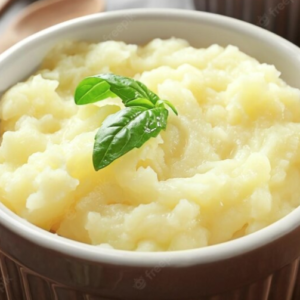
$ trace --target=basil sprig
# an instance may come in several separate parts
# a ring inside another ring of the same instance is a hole
[[[148,89],[145,85],[138,81],[125,77],[112,74],[103,74],[86,78],[80,82],[75,91],[75,102],[78,106],[97,102],[105,99],[109,97],[119,97],[124,104],[125,108],[112,115],[108,116],[104,121],[96,134],[93,153],[93,162],[95,170],[97,171],[109,165],[115,160],[135,148],[139,148],[147,141],[151,138],[157,136],[161,130],[166,128],[168,116],[168,111],[165,106],[166,105],[170,107],[176,115],[178,114],[176,109],[169,101],[160,99],[157,95]]]

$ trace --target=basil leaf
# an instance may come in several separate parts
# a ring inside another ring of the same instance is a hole
[[[126,106],[128,107],[135,106],[139,106],[147,108],[154,108],[154,104],[149,100],[144,98],[137,98],[139,99],[130,100],[132,101],[127,102]]]
[[[167,120],[169,111],[165,108],[166,105],[170,107],[177,116],[178,113],[174,106],[168,100],[162,100],[142,83],[129,78],[112,74],[101,74],[96,76],[85,78],[78,86],[75,92],[75,100],[76,104],[80,105],[97,102],[105,99],[109,97],[120,97],[126,108],[109,117],[103,122],[102,126],[98,131],[95,138],[93,157],[93,161],[95,170],[99,170],[105,167],[134,148],[139,148],[148,140],[152,137],[156,137],[162,129],[166,129]]]
[[[152,92],[142,83],[133,79],[127,77],[111,74],[101,74],[96,76],[96,77],[104,80],[111,85],[111,91],[121,98],[124,104],[132,100],[139,98],[145,98],[149,100],[155,104],[159,99],[157,95]]]
[[[86,104],[93,103],[106,99],[109,97],[116,97],[116,95],[110,91],[110,85],[104,80],[99,79],[95,77],[90,77],[86,78],[82,81],[81,82],[76,89],[75,94],[75,103],[78,105],[82,105]]]
[[[96,76],[92,77],[85,78],[82,82],[80,82],[75,92],[75,103],[79,105],[87,104],[92,103],[106,99],[107,97],[111,97],[116,96],[120,97],[126,107],[129,101],[139,98],[149,99],[154,105],[159,99],[158,96],[148,89],[145,85],[138,81],[125,77],[112,74],[101,74]]]
[[[111,115],[103,122],[102,126],[98,131],[95,138],[93,157],[93,163],[96,171],[105,167],[134,148],[139,148],[148,140],[152,137],[156,137],[162,129],[166,129],[168,114],[168,110],[162,107],[156,107],[149,109],[138,106],[138,107],[133,106],[121,110],[115,114]]]
[[[174,113],[174,114],[178,116],[178,113],[175,107],[170,101],[166,100],[159,100],[158,102],[157,100],[156,106],[160,107],[164,107],[165,104],[171,108]]]

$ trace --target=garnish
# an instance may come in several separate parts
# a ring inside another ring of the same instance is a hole
[[[95,76],[86,78],[80,82],[75,91],[75,103],[78,105],[84,105],[97,102],[112,97],[119,97],[124,104],[125,108],[107,117],[104,121],[96,134],[93,153],[93,162],[95,170],[97,171],[109,165],[115,160],[135,148],[139,148],[147,141],[151,138],[157,136],[161,130],[166,128],[168,116],[168,111],[165,106],[170,107],[177,116],[177,110],[169,101],[160,99],[157,95],[148,89],[145,85],[138,81],[125,77],[112,74],[102,74]]]

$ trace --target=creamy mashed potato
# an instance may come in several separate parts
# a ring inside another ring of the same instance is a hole
[[[223,48],[215,44],[206,49],[193,49],[186,41],[177,39],[162,40],[156,39],[143,47],[110,41],[97,44],[77,42],[66,42],[57,46],[45,59],[39,71],[25,82],[19,83],[6,92],[0,103],[1,135],[0,160],[0,200],[14,212],[36,225],[65,237],[86,243],[119,249],[142,251],[163,251],[195,248],[223,242],[254,232],[285,216],[300,204],[300,91],[289,86],[280,79],[280,74],[272,65],[262,64],[231,46]],[[135,149],[100,171],[94,171],[92,160],[94,136],[104,119],[122,108],[121,99],[111,99],[85,106],[75,106],[73,96],[76,86],[84,77],[107,72],[132,77],[142,82],[162,98],[171,101],[180,113],[178,117],[170,113],[167,129],[156,138],[149,141],[139,149]]]

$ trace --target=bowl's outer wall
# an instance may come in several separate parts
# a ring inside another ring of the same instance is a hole
[[[293,300],[300,299],[297,286],[298,257],[300,256],[300,228],[266,246],[233,258],[206,264],[199,264],[178,268],[165,265],[163,261],[156,268],[149,268],[111,265],[107,263],[98,263],[80,259],[38,246],[0,225],[1,269],[3,276],[0,286],[0,299],[18,300],[27,299],[37,300],[46,299],[138,299],[162,299],[249,300],[291,300],[294,292]],[[105,14],[102,18],[93,17],[61,27],[58,31],[47,30],[21,43],[0,57],[0,92],[28,76],[40,63],[48,51],[59,41],[69,39],[92,40],[96,41],[108,39],[122,40],[126,42],[143,44],[154,38],[168,38],[173,36],[186,39],[195,47],[206,47],[217,42],[224,46],[231,44],[238,46],[241,50],[263,62],[274,64],[282,71],[283,77],[290,85],[300,88],[300,82],[297,75],[300,74],[300,52],[295,48],[290,48],[276,39],[265,40],[264,34],[249,27],[242,27],[238,21],[227,23],[208,15],[197,16],[197,14],[181,15],[171,11],[167,13],[146,13],[109,17]],[[1,293],[1,289],[7,291],[7,296]],[[219,297],[220,293],[227,293]]]
[[[36,300],[53,299],[111,300],[115,299],[142,300],[181,300],[185,299],[208,300],[300,300],[298,267],[300,252],[300,228],[266,246],[233,258],[211,263],[178,268],[171,267],[163,262],[153,268],[123,266],[101,263],[97,263],[80,259],[38,246],[12,232],[0,224],[0,263],[2,275],[2,281],[0,285],[0,300]]]

